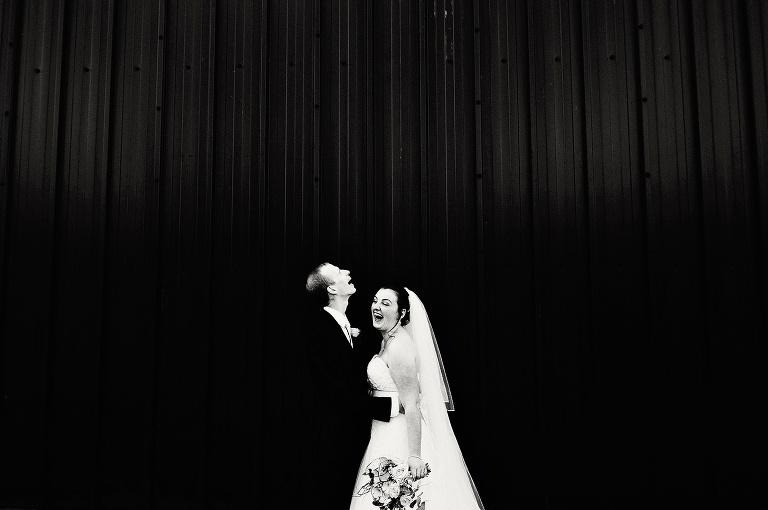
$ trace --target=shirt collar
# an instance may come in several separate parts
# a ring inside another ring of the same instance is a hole
[[[349,327],[350,325],[349,321],[346,316],[346,315],[332,308],[326,306],[324,308],[336,321],[340,327],[344,328],[345,326]]]

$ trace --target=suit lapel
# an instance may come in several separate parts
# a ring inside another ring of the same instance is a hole
[[[340,336],[341,340],[346,344],[346,349],[352,350],[352,347],[344,332],[342,328],[331,314],[324,310],[323,309],[323,313],[327,316],[329,331],[333,332],[332,334],[336,336]]]

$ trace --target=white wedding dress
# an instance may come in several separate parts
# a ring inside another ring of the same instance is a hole
[[[431,468],[431,473],[418,482],[426,510],[485,510],[467,469],[447,415],[446,404],[452,409],[453,404],[441,360],[425,310],[417,296],[408,290],[411,303],[411,323],[406,328],[416,344],[419,361],[419,376],[422,395],[421,402],[422,421],[421,440],[421,458]],[[370,492],[358,497],[358,490],[370,480],[363,473],[368,465],[377,458],[382,457],[407,463],[408,449],[406,418],[404,414],[400,414],[386,422],[373,420],[369,444],[361,462],[350,506],[350,510],[371,510],[375,508]],[[399,394],[396,385],[384,360],[377,355],[370,360],[366,371],[375,396],[390,396]]]

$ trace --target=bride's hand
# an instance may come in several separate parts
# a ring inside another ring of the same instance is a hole
[[[428,473],[428,469],[426,464],[417,456],[413,455],[408,458],[409,471],[415,481],[425,477]]]

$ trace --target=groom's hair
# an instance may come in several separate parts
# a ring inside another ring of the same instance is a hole
[[[327,306],[329,302],[327,287],[333,283],[321,274],[322,268],[330,263],[324,262],[313,269],[308,275],[305,288],[315,302],[322,307]]]

